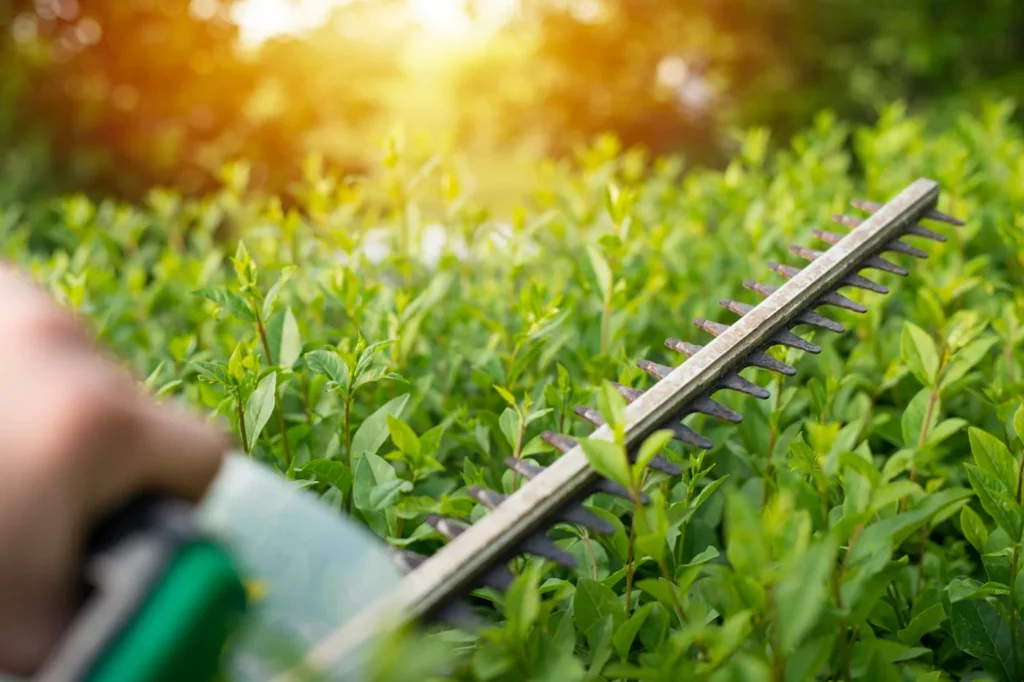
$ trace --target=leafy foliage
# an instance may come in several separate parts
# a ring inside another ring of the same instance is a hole
[[[545,428],[584,438],[589,427],[574,420],[573,405],[590,404],[621,434],[623,404],[606,380],[643,388],[651,384],[634,364],[640,358],[677,365],[662,342],[687,333],[693,316],[729,321],[717,300],[743,296],[742,279],[772,280],[767,266],[858,195],[885,200],[921,174],[943,183],[941,210],[970,218],[904,280],[887,279],[890,295],[867,298],[867,315],[837,314],[849,331],[839,336],[814,335],[819,356],[785,355],[799,375],[786,381],[754,370],[749,376],[772,391],[765,401],[722,396],[745,420],[739,427],[691,418],[717,445],[707,453],[684,450],[657,433],[642,448],[642,457],[664,456],[684,467],[679,481],[629,466],[619,442],[587,448],[590,459],[634,492],[634,501],[596,495],[587,505],[616,530],[604,538],[563,523],[550,536],[580,560],[574,571],[522,559],[514,564],[518,581],[507,595],[481,588],[472,600],[493,625],[479,638],[451,629],[396,641],[380,660],[380,679],[593,680],[1019,679],[1022,674],[1022,373],[1024,243],[1019,208],[1024,200],[1024,136],[1008,123],[1009,108],[993,104],[941,132],[891,106],[876,126],[852,130],[823,115],[782,153],[767,155],[765,133],[752,130],[727,170],[688,172],[678,158],[647,159],[604,138],[570,164],[548,165],[546,181],[508,223],[495,220],[465,192],[466,180],[443,159],[422,159],[396,143],[386,149],[381,176],[346,183],[311,164],[293,209],[229,185],[199,200],[153,191],[145,204],[98,203],[72,196],[44,204],[0,206],[0,252],[29,268],[62,302],[90,320],[98,335],[162,396],[191,402],[233,427],[243,448],[394,545],[430,554],[443,542],[424,518],[433,513],[472,521],[486,513],[465,491],[472,484],[510,493],[523,483],[502,465],[508,455],[550,464],[556,455],[537,436]]]

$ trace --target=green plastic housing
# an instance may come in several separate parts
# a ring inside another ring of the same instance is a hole
[[[217,545],[204,541],[192,541],[179,549],[132,619],[101,655],[87,678],[88,682],[210,682],[221,679],[221,661],[227,645],[241,623],[246,609],[246,591],[230,557]]]

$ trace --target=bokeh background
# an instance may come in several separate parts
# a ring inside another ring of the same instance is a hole
[[[682,155],[694,165],[721,165],[734,151],[735,130],[763,125],[780,146],[824,108],[851,122],[873,121],[882,105],[898,99],[940,121],[991,97],[1019,99],[1024,87],[1024,3],[1019,0],[226,0],[0,0],[0,202],[74,191],[137,200],[157,185],[196,195],[216,185],[224,164],[243,159],[249,163],[251,188],[286,196],[312,154],[334,169],[359,174],[380,163],[381,144],[398,129],[407,140],[459,154],[472,169],[482,201],[499,208],[532,182],[538,156],[566,156],[601,133],[614,133],[624,145]]]

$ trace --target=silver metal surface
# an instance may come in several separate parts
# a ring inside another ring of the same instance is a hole
[[[920,178],[885,205],[870,204],[873,213],[826,252],[814,253],[810,263],[725,330],[716,328],[717,336],[650,389],[637,396],[627,407],[626,447],[635,448],[649,435],[679,417],[690,403],[713,390],[724,377],[748,365],[795,323],[811,320],[824,326],[819,315],[808,319],[814,307],[837,299],[834,290],[864,266],[879,266],[878,254],[913,226],[919,218],[931,217],[940,192],[937,182]],[[312,666],[328,665],[374,637],[381,629],[401,625],[428,615],[474,587],[486,570],[521,546],[594,484],[597,477],[578,444],[444,547],[403,579],[398,589],[356,616],[311,652],[306,663]],[[608,426],[601,426],[589,437],[608,440],[613,437]]]

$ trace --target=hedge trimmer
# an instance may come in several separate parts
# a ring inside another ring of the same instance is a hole
[[[473,486],[467,492],[489,512],[473,525],[433,515],[427,521],[450,542],[432,557],[387,548],[271,473],[242,457],[231,459],[205,503],[195,511],[168,501],[148,501],[130,510],[100,535],[86,565],[85,582],[92,587],[79,624],[40,680],[104,682],[213,679],[218,673],[231,680],[266,680],[288,659],[288,671],[273,680],[298,680],[299,667],[339,680],[347,670],[358,679],[359,655],[372,640],[395,626],[435,619],[462,624],[473,614],[462,600],[481,585],[504,592],[514,579],[506,564],[525,553],[571,568],[576,560],[545,534],[556,523],[572,523],[599,535],[612,532],[609,524],[582,504],[597,492],[633,499],[633,492],[597,473],[577,440],[549,431],[542,439],[563,454],[547,469],[526,459],[510,458],[506,464],[527,482],[509,496]],[[665,344],[689,359],[676,368],[641,360],[637,365],[659,381],[647,391],[615,385],[627,404],[623,443],[632,458],[648,436],[667,428],[676,440],[703,450],[714,444],[681,421],[697,413],[736,423],[742,417],[715,400],[713,394],[727,389],[765,400],[770,392],[739,374],[750,366],[789,376],[797,371],[766,352],[776,345],[816,354],[822,349],[792,331],[805,326],[842,334],[845,327],[817,311],[829,305],[864,314],[866,307],[839,292],[846,286],[884,294],[889,289],[860,273],[869,269],[905,277],[909,272],[884,256],[889,253],[925,258],[927,253],[902,241],[904,235],[945,242],[946,237],[917,223],[927,219],[961,226],[963,222],[935,210],[940,188],[934,180],[918,179],[885,205],[859,199],[851,203],[868,217],[836,216],[836,222],[852,229],[846,235],[814,230],[828,250],[793,247],[791,252],[810,263],[804,269],[773,263],[770,268],[788,281],[777,287],[747,280],[743,286],[764,298],[757,306],[726,298],[720,305],[740,318],[731,326],[698,318],[693,324],[714,338],[704,347],[673,338]],[[578,407],[577,415],[598,427],[589,438],[610,441],[614,433],[595,409]],[[664,456],[654,455],[647,466],[674,477],[682,470]],[[255,579],[256,597],[243,624],[247,600],[241,575]],[[225,644],[229,652],[226,670],[216,673]],[[271,651],[291,637],[290,650]]]

